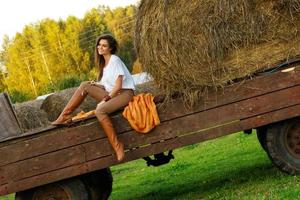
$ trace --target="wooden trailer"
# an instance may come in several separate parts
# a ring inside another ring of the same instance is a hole
[[[2,140],[0,144],[0,196],[16,192],[16,199],[22,200],[27,199],[73,199],[84,200],[107,199],[111,191],[112,179],[109,167],[156,154],[181,147],[216,138],[241,131],[249,132],[253,129],[257,129],[258,139],[274,164],[280,169],[290,174],[300,173],[300,119],[296,118],[300,115],[300,62],[295,61],[277,66],[276,70],[262,73],[249,79],[237,82],[222,89],[210,91],[197,105],[190,109],[185,108],[183,102],[178,98],[174,98],[173,102],[162,108],[158,108],[161,124],[148,134],[141,134],[134,131],[120,113],[115,113],[112,118],[120,139],[125,144],[126,152],[125,159],[122,163],[118,163],[105,135],[96,119],[92,118],[69,127],[48,127],[42,130],[24,133],[20,131],[16,117],[7,97],[1,99],[6,102],[6,111],[10,117],[4,120],[4,111],[1,106],[0,120],[13,126],[7,133],[5,127],[1,127]],[[162,160],[157,156],[157,160],[163,163],[171,159]],[[157,104],[161,101],[157,98]],[[283,70],[285,66],[288,70]]]

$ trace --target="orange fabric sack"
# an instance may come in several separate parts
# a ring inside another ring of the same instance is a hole
[[[90,110],[92,111],[86,112],[82,111],[77,114],[76,116],[72,117],[72,122],[75,122],[80,121],[92,116],[95,116],[95,110]]]
[[[147,133],[153,129],[156,126],[160,124],[160,119],[159,119],[157,111],[156,106],[153,100],[155,98],[149,93],[141,93],[141,94],[134,96],[127,106],[124,110],[123,112],[123,116],[128,120],[132,128],[138,132],[143,133]]]

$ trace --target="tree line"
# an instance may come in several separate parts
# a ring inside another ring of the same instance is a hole
[[[40,95],[56,91],[77,85],[83,80],[94,80],[98,71],[94,66],[94,51],[96,38],[103,33],[110,33],[114,35],[119,43],[119,50],[118,54],[123,60],[131,72],[131,70],[136,60],[136,56],[133,45],[133,39],[134,25],[136,10],[136,6],[129,6],[112,10],[107,7],[99,6],[88,11],[82,19],[70,15],[65,21],[61,19],[57,21],[47,18],[32,24],[26,25],[21,33],[17,33],[11,40],[5,35],[2,45],[2,49],[0,53],[0,63],[5,66],[6,70],[0,70],[0,92],[7,91],[15,102],[33,99]]]

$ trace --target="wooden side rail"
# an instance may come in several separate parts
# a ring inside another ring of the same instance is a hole
[[[212,91],[195,107],[187,110],[179,99],[167,107],[157,109],[162,123],[149,134],[139,134],[132,130],[127,121],[120,115],[113,116],[113,120],[120,138],[125,144],[126,151],[125,162],[173,149],[211,139],[239,131],[258,127],[279,121],[299,116],[300,112],[300,67],[289,73],[278,72],[268,75],[259,77],[236,84],[218,91]],[[118,164],[110,146],[96,119],[92,119],[77,126],[52,129],[32,135],[29,135],[0,143],[0,195],[27,189],[85,173]]]
[[[13,107],[8,95],[5,93],[1,93],[0,96],[0,142],[8,138],[20,135],[22,132]]]

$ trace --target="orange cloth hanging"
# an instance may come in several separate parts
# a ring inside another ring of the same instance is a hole
[[[86,112],[82,111],[77,114],[76,116],[72,117],[72,122],[75,122],[80,121],[92,116],[95,116],[95,110],[90,110],[92,111]]]
[[[134,96],[127,106],[124,110],[123,112],[123,116],[128,120],[132,128],[138,132],[143,133],[147,133],[155,127],[155,126],[160,124],[160,119],[159,119],[157,111],[156,106],[153,100],[155,98],[149,93],[141,93],[141,94]]]

